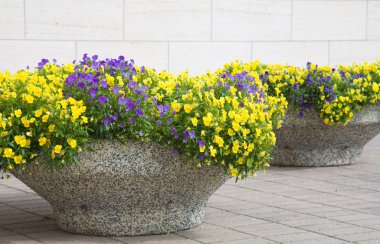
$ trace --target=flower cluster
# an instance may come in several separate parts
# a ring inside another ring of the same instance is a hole
[[[259,77],[269,95],[280,97],[284,95],[292,108],[298,110],[300,119],[303,117],[304,112],[312,108],[319,112],[321,117],[326,124],[330,125],[342,123],[347,124],[353,116],[354,112],[367,105],[376,103],[380,98],[379,88],[380,80],[380,61],[372,64],[365,63],[361,65],[354,64],[350,66],[341,66],[334,68],[307,63],[306,69],[292,66],[278,65],[271,65],[261,64],[257,61],[249,63],[236,62],[225,65],[224,69],[218,70],[218,73],[229,72],[247,72],[251,75]]]
[[[192,78],[187,72],[176,75],[164,71],[159,72],[147,67],[136,66],[133,61],[123,58],[99,60],[96,55],[91,57],[85,55],[79,63],[60,66],[43,59],[35,71],[21,71],[14,75],[0,74],[1,137],[0,148],[0,166],[3,170],[24,169],[38,154],[50,158],[51,165],[62,166],[75,160],[76,154],[87,141],[98,138],[115,139],[122,140],[155,141],[173,148],[173,154],[186,157],[200,168],[211,164],[223,166],[226,172],[238,178],[243,178],[268,165],[271,150],[275,143],[275,135],[272,131],[280,126],[280,118],[288,104],[283,96],[268,96],[260,79],[245,72],[209,73]]]
[[[176,75],[164,71],[158,72],[148,67],[134,65],[133,60],[127,60],[122,56],[116,59],[99,60],[96,55],[91,57],[85,55],[78,64],[73,63],[60,66],[43,59],[34,71],[22,70],[14,74],[0,72],[0,169],[7,171],[26,169],[30,162],[37,163],[42,156],[47,166],[60,167],[76,161],[77,154],[86,143],[94,139],[109,139],[143,141],[154,141],[173,148],[173,155],[186,157],[199,167],[210,165],[221,165],[225,171],[238,179],[244,178],[267,166],[270,160],[270,154],[276,140],[274,130],[281,127],[281,119],[289,103],[292,109],[298,109],[300,119],[306,110],[315,109],[326,124],[348,123],[356,111],[362,107],[377,102],[380,98],[380,63],[334,67],[320,66],[308,63],[306,68],[281,65],[270,65],[262,64],[257,61],[248,63],[233,62],[214,72],[192,77],[186,72]]]
[[[9,73],[0,73],[0,169],[8,170],[19,169],[24,169],[27,164],[32,161],[39,163],[34,158],[40,154],[49,155],[50,161],[52,166],[64,165],[70,162],[81,148],[77,145],[84,143],[87,136],[85,126],[87,119],[84,115],[86,108],[83,102],[72,98],[65,98],[63,95],[63,83],[68,73],[73,71],[74,65],[70,64],[59,67],[57,65],[48,63],[42,66],[32,72],[28,70],[23,70],[12,75]]]

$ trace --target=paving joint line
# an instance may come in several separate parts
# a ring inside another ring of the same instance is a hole
[[[301,201],[312,203],[319,204],[330,207],[340,208],[343,210],[348,210],[355,211],[359,213],[368,214],[368,212],[365,212],[356,210],[348,209],[350,208],[339,207],[332,205],[327,204],[323,202],[316,202],[310,201],[303,199],[298,199],[293,197],[287,196],[281,196],[287,198],[294,200]],[[237,186],[229,185],[231,186],[249,190],[255,191],[259,192],[273,195],[278,196],[278,194],[267,192],[246,187],[241,186]],[[371,203],[380,204],[377,202],[371,202],[367,201],[367,202]],[[370,215],[380,216],[379,214],[372,214]],[[309,190],[311,189],[300,188],[300,189]],[[357,199],[353,198],[353,199],[358,200],[363,200],[361,199]],[[321,193],[326,193],[324,192],[318,192]],[[335,194],[331,194],[329,195],[333,195]],[[267,205],[265,206],[269,206],[271,205]],[[317,192],[319,191],[314,191]],[[284,210],[286,210],[285,208]]]
[[[327,194],[334,196],[343,197],[347,197],[347,195],[341,194],[337,194],[329,192],[325,192],[316,190],[309,188],[302,188],[295,186],[291,185],[287,185],[288,186],[293,187],[299,189],[313,191],[320,193]],[[275,183],[281,185],[285,185],[287,184],[269,180],[258,179],[256,179],[264,182],[268,182]],[[377,202],[373,202],[365,200],[358,198],[350,198],[352,199],[365,201],[371,203],[379,203]],[[363,189],[372,191],[371,189],[363,188],[356,188],[359,190],[363,190]],[[336,184],[336,185],[345,186],[347,185]],[[326,182],[324,181],[319,181],[315,180],[318,182]],[[379,191],[374,191],[370,193],[374,193]],[[334,184],[330,182],[329,182],[327,183]],[[298,177],[301,178],[303,177]],[[303,178],[306,179],[308,178]]]
[[[270,220],[265,219],[261,217],[253,217],[249,215],[245,214],[236,213],[229,210],[222,209],[215,207],[210,207],[213,208],[227,212],[243,216],[257,219],[281,225],[286,226],[292,228],[298,229],[304,231],[313,233],[336,239],[341,241],[345,241],[348,242],[346,240],[338,238],[334,236],[325,234],[326,233],[321,233],[316,231],[307,229],[303,229],[302,227],[293,226],[286,224],[277,222]],[[242,199],[238,199],[236,200],[240,200]],[[225,227],[228,229],[230,228]],[[226,197],[228,197],[227,195]],[[249,202],[248,200],[247,202]],[[264,203],[263,205],[265,205]],[[268,206],[267,204],[266,206]],[[319,217],[318,215],[317,217]],[[243,233],[245,233],[244,231]]]
[[[363,227],[363,226],[353,223],[349,223],[339,220],[331,219],[327,217],[323,216],[321,216],[311,213],[306,213],[295,210],[290,210],[285,208],[277,207],[279,206],[274,206],[259,202],[255,201],[249,201],[242,199],[237,198],[219,194],[214,194],[236,200],[238,200],[250,203],[254,202],[255,203],[259,203],[265,206],[270,207],[276,208],[280,210],[284,210],[296,213],[308,215],[313,217],[317,217],[319,218],[337,222],[345,224],[350,224],[359,227]],[[224,210],[216,207],[210,207],[225,211],[240,215],[247,216],[249,215],[246,215],[227,210]],[[279,222],[273,222],[275,221],[259,218],[257,218],[263,220],[275,223],[287,225]],[[372,227],[365,227],[371,229],[372,229],[376,231],[380,231],[380,230]],[[287,198],[295,200],[299,200],[288,197],[284,197]],[[351,210],[349,209],[342,209],[345,210]],[[261,192],[263,191],[259,191],[257,192]],[[274,195],[276,194],[271,194]],[[324,205],[326,204],[321,204]],[[330,205],[325,205],[328,206]],[[253,216],[248,216],[251,217]]]

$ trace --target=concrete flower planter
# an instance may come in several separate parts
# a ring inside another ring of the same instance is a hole
[[[31,176],[25,172],[21,175],[14,174],[22,181],[43,197],[51,204],[56,217],[59,228],[69,232],[89,235],[106,236],[128,236],[166,233],[190,228],[201,223],[203,219],[208,199],[228,178],[220,167],[213,166],[196,169],[188,162],[172,156],[172,150],[155,143],[129,143],[125,145],[111,141],[102,141],[92,145],[95,151],[85,151],[79,154],[79,164],[55,171],[51,170],[44,170],[37,166],[33,167]]]
[[[365,144],[380,133],[380,103],[378,103],[364,108],[355,114],[352,120],[345,126],[333,126],[325,125],[317,112],[312,110],[304,113],[304,117],[300,119],[295,111],[289,111],[285,117],[283,127],[276,132],[277,140],[277,144],[272,153],[273,160],[271,165],[288,166],[326,166],[354,164],[358,162],[362,151]]]

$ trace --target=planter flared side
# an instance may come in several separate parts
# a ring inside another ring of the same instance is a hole
[[[191,228],[201,223],[203,219],[208,199],[228,178],[221,167],[211,166],[196,169],[189,163],[180,158],[173,157],[171,150],[154,143],[130,143],[123,145],[114,141],[103,141],[93,147],[97,148],[93,152],[85,151],[78,157],[79,161],[78,165],[64,168],[57,171],[51,170],[44,170],[36,166],[32,167],[32,175],[27,174],[15,175],[27,185],[50,202],[57,219],[58,226],[62,229],[69,232],[89,235],[104,236],[129,236],[168,233]]]

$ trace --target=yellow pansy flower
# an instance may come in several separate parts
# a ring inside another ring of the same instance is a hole
[[[42,146],[46,144],[47,142],[47,138],[46,137],[43,137],[39,138],[39,145]]]
[[[55,129],[55,125],[53,124],[52,124],[48,126],[48,129],[50,133],[53,133]]]
[[[206,126],[210,126],[211,123],[213,119],[213,115],[211,113],[207,113],[207,115],[203,117],[203,124]]]
[[[171,104],[172,109],[176,112],[178,113],[179,112],[181,108],[181,104],[178,103],[177,100],[174,100]]]
[[[375,92],[379,92],[379,84],[375,83],[373,83],[372,86],[372,90]]]
[[[59,154],[60,154],[62,149],[62,145],[56,145],[54,148],[54,153]]]
[[[75,148],[77,145],[77,141],[74,139],[68,138],[70,139],[67,139],[68,144],[72,147],[70,148]]]
[[[5,148],[3,154],[6,158],[10,158],[14,156],[14,154],[13,149],[9,148]]]
[[[191,123],[192,121],[193,126],[197,126],[198,122],[198,119],[194,117],[194,118],[191,119]]]
[[[22,113],[23,112],[19,109],[17,109],[14,113],[17,118],[21,117]]]
[[[14,156],[13,159],[15,163],[15,164],[19,164],[22,163],[22,156],[20,155],[16,156]]]
[[[49,115],[45,114],[47,115],[42,116],[42,120],[43,122],[47,122],[49,118]]]

